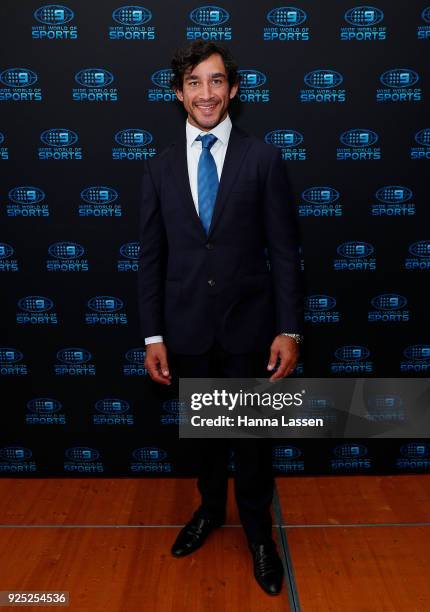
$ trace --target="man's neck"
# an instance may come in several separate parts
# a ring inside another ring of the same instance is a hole
[[[188,114],[187,120],[188,124],[195,128],[201,130],[199,131],[209,132],[214,129],[225,121],[226,121],[229,116],[228,111],[223,118],[215,125],[209,128],[206,128],[202,126],[198,125],[196,125],[190,121],[190,117]]]

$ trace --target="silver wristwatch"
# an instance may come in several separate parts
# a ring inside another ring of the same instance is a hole
[[[286,333],[284,332],[279,335],[287,336],[292,338],[299,344],[303,342],[303,337],[301,334],[291,333]]]

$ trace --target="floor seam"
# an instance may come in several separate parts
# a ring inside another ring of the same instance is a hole
[[[278,522],[277,527],[278,538],[285,571],[285,572],[290,608],[291,612],[300,612],[301,609],[298,592],[294,574],[293,563],[289,550],[287,538],[285,529],[283,529],[283,523],[282,512],[278,493],[276,484],[275,483],[273,499],[273,506],[275,517]]]
[[[111,528],[138,529],[141,528],[182,528],[185,524],[89,524],[0,524],[0,529],[15,528]],[[414,522],[392,523],[346,523],[330,524],[326,523],[312,524],[291,524],[283,522],[273,524],[274,528],[299,529],[326,528],[364,528],[387,527],[416,527],[421,526],[430,527],[430,522]],[[225,524],[221,527],[230,528],[242,528],[242,524]]]

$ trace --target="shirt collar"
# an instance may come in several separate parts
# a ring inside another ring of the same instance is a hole
[[[214,135],[225,145],[227,145],[232,127],[232,123],[229,115],[227,114],[226,118],[216,126],[208,132],[205,132],[194,126],[190,124],[188,120],[186,122],[186,135],[187,145],[191,146],[195,140],[197,136],[201,135],[206,135],[210,133]]]

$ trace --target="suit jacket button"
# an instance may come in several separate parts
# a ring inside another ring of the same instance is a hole
[[[208,250],[212,250],[214,248],[212,243],[209,242],[205,244],[205,246]]]
[[[211,279],[209,279],[208,282],[209,286],[213,287],[214,285],[215,287],[215,280]]]

